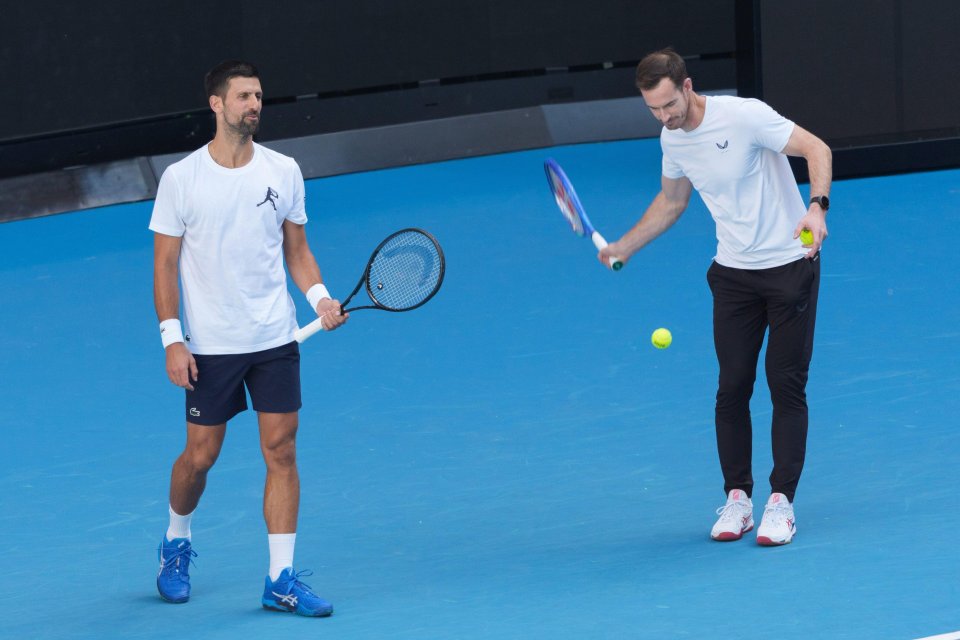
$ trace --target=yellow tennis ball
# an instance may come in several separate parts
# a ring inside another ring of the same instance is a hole
[[[809,229],[803,228],[800,234],[801,241],[804,245],[808,245],[813,243],[814,239],[813,233]]]
[[[664,349],[670,346],[672,342],[672,334],[667,328],[658,328],[652,333],[651,341],[654,346],[659,349]]]

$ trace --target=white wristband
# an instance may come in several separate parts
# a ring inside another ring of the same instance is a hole
[[[306,297],[312,308],[315,311],[320,300],[325,299],[330,299],[331,295],[323,283],[317,283],[310,287],[306,293]]]
[[[180,320],[176,319],[168,319],[160,323],[160,330],[163,347],[165,348],[174,343],[184,341]]]

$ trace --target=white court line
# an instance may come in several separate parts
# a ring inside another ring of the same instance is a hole
[[[915,640],[960,640],[960,631],[956,631],[958,632],[953,632],[939,635],[926,637],[922,638],[918,638]]]

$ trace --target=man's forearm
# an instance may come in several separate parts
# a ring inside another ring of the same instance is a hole
[[[817,147],[814,153],[807,157],[808,170],[810,183],[810,196],[816,196],[822,195],[828,196],[830,192],[832,181],[832,153],[830,149],[826,144],[821,142]]]
[[[169,319],[175,319],[179,317],[179,300],[178,273],[176,267],[161,266],[155,271],[154,280],[154,299],[157,316],[160,322]]]
[[[668,200],[665,194],[660,192],[637,223],[617,243],[624,248],[631,256],[667,230],[678,220],[684,209],[683,207]]]

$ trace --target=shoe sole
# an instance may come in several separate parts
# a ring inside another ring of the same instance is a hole
[[[796,531],[791,533],[790,538],[781,541],[772,539],[768,537],[764,536],[757,536],[757,544],[761,546],[783,546],[791,543]]]
[[[788,540],[782,541],[778,541],[765,537],[757,537],[757,544],[761,546],[783,546],[792,543],[792,538]]]
[[[332,608],[328,611],[324,611],[316,613],[308,613],[297,610],[285,608],[261,602],[263,609],[274,612],[281,613],[291,613],[307,617],[329,617],[334,613]]]
[[[753,530],[753,525],[738,534],[731,532],[723,532],[715,536],[710,536],[713,540],[721,542],[730,542],[742,539],[743,535]]]
[[[176,604],[180,604],[185,603],[189,601],[189,596],[179,599],[173,599],[166,596],[161,593],[160,596],[162,600],[168,603]]]

